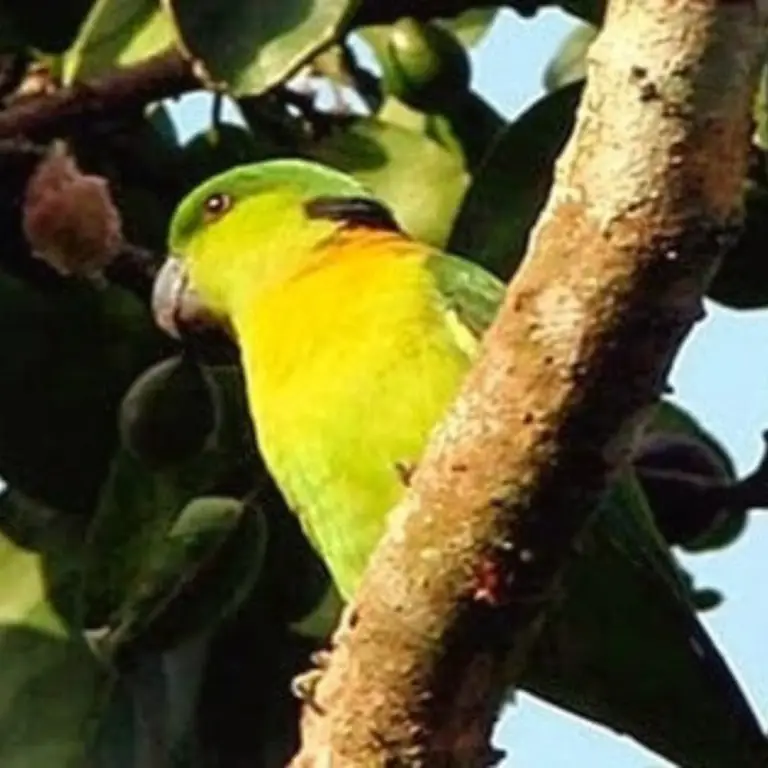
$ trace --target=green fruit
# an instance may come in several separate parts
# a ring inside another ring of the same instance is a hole
[[[174,357],[153,365],[136,379],[122,401],[119,416],[119,428],[122,444],[150,469],[159,470],[189,459],[203,450],[215,429],[217,420],[212,392],[199,366],[183,357]]]
[[[413,108],[428,112],[441,112],[454,100],[468,91],[471,74],[470,60],[466,50],[451,32],[435,24],[422,22],[406,17],[393,25],[381,59],[383,84],[386,91]]]
[[[636,472],[659,530],[670,545],[678,545],[690,551],[701,551],[721,548],[733,542],[741,533],[746,523],[746,511],[725,508],[707,493],[708,485],[732,482],[731,477],[716,453],[703,443],[683,435],[658,433],[650,436],[639,450],[634,460]]]

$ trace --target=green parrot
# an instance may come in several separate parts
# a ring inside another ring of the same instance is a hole
[[[417,464],[432,429],[452,402],[502,299],[505,285],[478,265],[416,241],[401,230],[391,212],[352,177],[309,161],[276,160],[234,168],[208,180],[187,195],[173,215],[169,235],[170,257],[156,279],[153,303],[157,323],[177,338],[183,326],[212,321],[228,327],[239,348],[255,436],[267,466],[345,600],[352,595],[384,527],[387,513],[403,495],[409,469]],[[765,740],[758,723],[711,640],[698,621],[669,554],[642,505],[632,477],[627,475],[607,498],[572,567],[563,599],[552,613],[524,681],[527,688],[564,707],[631,734],[683,766],[719,768],[765,764]]]

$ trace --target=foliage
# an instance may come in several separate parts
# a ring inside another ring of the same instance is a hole
[[[323,567],[309,548],[260,462],[244,403],[240,373],[232,358],[211,359],[204,349],[173,344],[156,330],[149,313],[147,286],[116,265],[95,277],[64,278],[34,257],[21,225],[25,184],[45,150],[19,141],[0,144],[0,299],[5,317],[0,327],[0,475],[8,484],[0,505],[0,764],[14,768],[282,766],[295,747],[298,706],[288,685],[332,627],[340,606]],[[563,47],[547,72],[548,93],[509,122],[471,87],[471,51],[493,20],[497,9],[471,9],[455,19],[390,19],[359,29],[353,0],[285,0],[281,3],[197,0],[66,0],[55,4],[0,2],[0,92],[5,110],[24,99],[34,75],[44,68],[50,90],[105,76],[178,48],[193,61],[204,85],[217,91],[208,128],[181,144],[165,103],[89,116],[61,135],[85,170],[108,180],[129,250],[161,255],[169,216],[181,196],[203,178],[233,165],[280,156],[312,157],[354,174],[388,204],[411,235],[470,257],[508,280],[520,264],[528,237],[550,187],[554,162],[567,139],[581,92],[588,25]],[[641,646],[619,621],[634,583],[587,600],[600,590],[579,558],[563,599],[548,625],[527,687],[566,708],[629,733],[649,746],[698,765],[690,731],[721,712],[697,674],[665,655],[664,632],[674,633],[662,612],[651,614]],[[722,503],[683,511],[707,483],[734,484],[734,469],[724,449],[687,412],[668,402],[659,411],[635,459],[635,480],[615,487],[597,518],[621,521],[635,514],[670,544],[696,551],[727,547],[743,533],[748,510]],[[755,167],[747,190],[747,228],[710,287],[713,299],[736,308],[768,306],[768,275],[762,254],[768,207],[761,102],[757,103]],[[720,600],[671,567],[665,580],[642,582],[637,598],[663,607],[671,595],[682,595],[681,625],[716,655],[716,673],[740,702],[738,687],[695,614]],[[740,764],[738,724],[751,722],[735,705],[731,720],[707,742],[728,766]],[[616,537],[598,523],[588,544],[609,568],[634,546],[630,529]],[[594,24],[599,24],[603,3],[568,1],[563,7]],[[356,36],[373,50],[382,78],[359,62],[349,41]],[[649,680],[662,672],[677,692],[672,706]],[[220,120],[221,90],[238,115],[238,125]],[[521,1],[510,4],[526,16],[545,3]],[[332,96],[330,107],[319,107],[316,86]],[[632,572],[647,574],[640,555]]]

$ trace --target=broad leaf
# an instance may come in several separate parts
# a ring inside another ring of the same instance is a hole
[[[95,76],[106,70],[130,65],[171,48],[176,40],[176,34],[172,21],[162,8],[157,0],[97,0],[82,26],[74,43],[64,56],[62,77],[65,84]]]
[[[306,148],[313,158],[354,175],[392,208],[400,224],[416,238],[437,246],[443,246],[468,179],[460,160],[439,145],[409,130],[369,118],[356,118],[337,124],[324,139]]]
[[[283,81],[325,46],[334,40],[350,17],[356,6],[354,0],[284,0],[280,2],[254,2],[250,0],[234,0],[225,4],[215,0],[170,0],[179,32],[186,48],[203,62],[213,80],[224,82],[235,94],[258,94]]]
[[[448,250],[470,258],[507,281],[513,274],[524,254],[530,230],[543,206],[551,184],[553,165],[571,131],[576,106],[580,97],[581,86],[577,84],[559,90],[541,99],[506,128],[492,146],[477,173],[462,203],[448,242]]]
[[[51,288],[43,291],[0,271],[0,303],[3,308],[3,322],[0,326],[0,344],[5,352],[0,363],[0,474],[9,484],[64,511],[89,515],[116,445],[116,413],[119,400],[132,378],[159,354],[166,343],[153,325],[147,310],[134,297],[117,288],[100,289],[89,284],[53,279]]]
[[[108,701],[112,685],[109,674],[97,662],[82,638],[72,631],[50,600],[51,580],[57,576],[46,565],[52,548],[62,547],[55,557],[70,557],[69,571],[77,566],[77,549],[70,544],[69,552],[63,549],[66,541],[53,534],[58,532],[50,519],[33,531],[28,528],[31,516],[38,514],[40,523],[50,514],[46,509],[37,513],[31,500],[23,501],[21,509],[14,491],[9,491],[0,500],[0,657],[3,671],[0,677],[0,764],[5,768],[82,768],[99,719]],[[20,522],[27,527],[24,544],[17,540]]]

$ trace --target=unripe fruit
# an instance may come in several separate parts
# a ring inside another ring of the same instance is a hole
[[[381,59],[383,84],[386,91],[413,108],[427,112],[442,112],[451,102],[462,96],[468,91],[471,73],[471,66],[467,51],[451,32],[433,23],[423,23],[411,18],[404,18],[395,23]]]
[[[185,358],[178,356],[159,362],[148,369],[135,380],[122,401],[118,418],[121,443],[149,468],[159,470],[190,458],[202,451],[216,426],[215,406],[212,392],[199,366]]]

